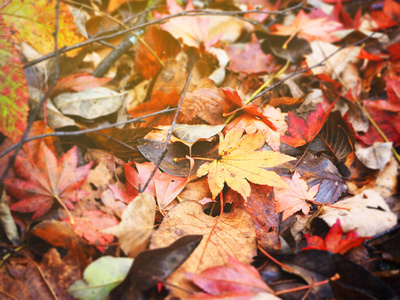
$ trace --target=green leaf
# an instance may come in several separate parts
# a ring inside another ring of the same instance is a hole
[[[133,258],[117,258],[110,256],[104,256],[93,262],[85,269],[83,276],[84,280],[79,280],[70,286],[68,290],[69,293],[76,298],[88,300],[99,300],[106,299],[111,291],[113,289],[123,281],[127,274],[133,262]]]

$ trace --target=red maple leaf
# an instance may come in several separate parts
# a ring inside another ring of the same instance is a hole
[[[106,246],[114,240],[114,235],[112,234],[102,232],[102,230],[111,227],[118,225],[118,220],[113,216],[107,214],[99,210],[84,210],[84,216],[78,218],[74,218],[75,223],[71,225],[75,232],[81,236],[91,244],[96,246],[101,252],[104,252]],[[63,218],[62,220],[68,222],[67,218]]]
[[[189,179],[189,175],[185,178],[175,176],[164,173],[157,170],[145,191],[155,196],[160,209],[163,209],[176,198],[185,186]],[[131,163],[129,163],[124,165],[125,172],[127,180],[127,189],[129,192],[131,185],[137,189],[144,186],[151,174],[155,166],[153,163],[144,163],[140,164],[136,163],[135,164],[137,171],[131,166]]]
[[[308,245],[306,248],[302,248],[302,250],[308,250],[313,249],[329,251],[329,252],[343,254],[353,248],[360,246],[368,237],[358,237],[357,231],[349,231],[345,236],[343,233],[339,217],[334,225],[331,228],[324,240],[321,237],[313,235],[314,236],[305,235]]]
[[[13,178],[5,180],[4,184],[8,193],[14,197],[20,200],[10,206],[11,210],[27,213],[34,212],[32,219],[38,218],[46,213],[51,207],[56,199],[61,206],[70,209],[74,209],[73,203],[78,201],[82,194],[78,189],[85,181],[89,173],[92,163],[79,167],[77,167],[78,162],[77,147],[73,147],[58,160],[54,153],[44,144],[42,144],[36,159],[21,155],[17,156],[15,166],[16,172],[20,178]]]
[[[330,112],[336,102],[330,106],[326,112],[324,110],[321,103],[316,104],[316,110],[311,112],[306,120],[289,111],[288,116],[288,131],[289,135],[282,136],[281,141],[294,147],[299,147],[311,142],[320,131],[329,115]]]

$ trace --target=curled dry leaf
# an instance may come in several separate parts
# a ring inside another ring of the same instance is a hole
[[[214,200],[224,186],[225,181],[228,186],[242,195],[245,199],[250,196],[251,189],[248,181],[258,184],[286,188],[286,183],[274,172],[265,170],[264,168],[272,167],[295,159],[291,157],[274,151],[256,151],[265,144],[265,135],[262,133],[249,134],[243,135],[243,131],[235,130],[227,131],[226,137],[220,134],[220,141],[218,157],[210,163],[206,163],[201,166],[197,172],[198,177],[208,174],[208,181]]]
[[[123,213],[121,222],[116,226],[103,230],[103,232],[113,234],[117,236],[120,242],[121,248],[129,257],[135,257],[142,251],[146,249],[149,239],[154,227],[156,206],[154,197],[148,193],[141,193],[134,200],[130,202]]]
[[[232,212],[223,214],[217,223],[217,218],[204,214],[201,205],[196,202],[190,201],[185,201],[171,210],[164,219],[157,231],[153,233],[151,240],[150,249],[164,247],[179,238],[187,234],[198,234],[204,236],[203,240],[186,262],[174,273],[166,280],[170,283],[177,284],[181,287],[193,291],[193,287],[184,276],[184,273],[200,272],[208,268],[225,264],[228,260],[228,254],[234,257],[243,263],[250,263],[254,255],[256,255],[255,231],[252,220],[245,210],[237,208]],[[177,289],[173,289],[173,295],[179,297],[188,297],[187,293]]]

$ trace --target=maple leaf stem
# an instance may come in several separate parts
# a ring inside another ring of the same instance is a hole
[[[307,199],[305,200],[307,201],[318,206],[325,206],[337,209],[341,209],[349,211],[351,210],[348,208],[335,206],[333,205],[326,204],[319,202]]]
[[[268,80],[256,91],[251,95],[251,97],[246,100],[245,103],[246,104],[250,103],[253,99],[254,100],[257,95],[268,85],[277,77],[287,70],[288,66],[289,68],[290,60],[287,60],[285,65],[275,74]]]
[[[266,256],[271,260],[281,267],[283,269],[289,272],[294,272],[294,270],[290,267],[280,262],[267,253],[265,250],[260,247],[260,245],[257,245],[258,249]]]
[[[323,285],[329,283],[330,280],[334,281],[340,279],[340,275],[336,273],[335,275],[330,278],[319,282],[313,283],[310,284],[305,286],[299,287],[294,288],[280,291],[273,293],[277,296],[283,294],[294,292],[307,289],[311,289],[314,287]]]
[[[287,48],[287,46],[297,34],[298,33],[302,30],[301,29],[297,29],[294,33],[293,32],[282,46],[282,49],[286,50]]]
[[[58,195],[53,194],[53,196],[58,202],[66,212],[70,220],[71,225],[72,224],[75,224],[75,222],[73,218],[73,217],[68,209],[61,199],[58,196]]]
[[[199,157],[190,157],[195,160],[195,159],[199,160],[212,161],[216,159],[214,159]],[[184,157],[186,158],[174,158],[173,160],[174,162],[178,162],[183,160],[187,160],[189,158]]]

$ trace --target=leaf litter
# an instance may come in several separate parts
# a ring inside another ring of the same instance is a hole
[[[136,257],[129,271],[127,263],[119,275],[110,275],[112,268],[101,264],[94,277],[107,277],[100,299],[163,298],[275,299],[281,297],[347,298],[352,297],[391,299],[397,292],[398,252],[392,250],[399,237],[397,223],[399,207],[397,188],[399,154],[399,48],[397,28],[400,11],[397,2],[385,0],[381,8],[366,2],[356,7],[349,1],[325,1],[311,4],[265,1],[259,8],[247,2],[210,1],[201,5],[188,1],[184,8],[174,0],[168,0],[165,7],[147,7],[145,2],[110,1],[107,8],[85,5],[85,21],[73,2],[60,6],[59,47],[73,45],[76,49],[61,48],[58,61],[35,61],[38,55],[52,52],[55,0],[45,3],[28,1],[24,7],[17,1],[4,3],[1,20],[10,64],[2,65],[3,95],[10,97],[3,115],[0,139],[0,150],[7,164],[10,140],[17,142],[24,128],[30,128],[29,137],[46,133],[57,137],[29,141],[18,154],[12,172],[6,173],[4,203],[8,203],[26,249],[3,247],[8,241],[1,236],[3,263],[12,274],[19,273],[26,260],[44,258],[37,267],[45,269],[45,279],[30,264],[22,279],[9,281],[5,272],[0,273],[1,291],[25,299],[53,294],[71,300],[67,291],[93,260],[110,258],[114,268],[128,260],[124,256]],[[117,23],[131,17],[136,25],[145,24],[129,40],[129,50],[101,71],[128,38],[106,31],[117,29]],[[26,116],[26,90],[30,93],[31,116],[38,104],[46,100],[37,120],[15,117]],[[41,98],[53,81],[53,74],[61,74],[48,99]],[[89,286],[80,286],[91,295],[77,296],[90,299],[95,292],[88,279]],[[49,273],[59,270],[58,281],[46,281]],[[107,42],[88,45],[78,43],[93,38]],[[148,194],[138,193],[149,179]],[[35,286],[32,282],[46,282],[47,290]],[[10,106],[10,100],[23,102],[25,106]],[[166,133],[171,125],[172,137],[166,142]],[[98,130],[118,122],[118,128]],[[41,24],[28,33],[29,24]],[[27,281],[32,292],[20,287]],[[281,15],[262,13],[276,9]],[[31,10],[41,12],[34,16],[27,14]],[[189,74],[192,79],[183,93]],[[369,242],[363,242],[365,237],[375,237]],[[180,98],[184,102],[176,112]],[[88,95],[92,89],[101,93]],[[24,76],[21,62],[26,63]]]

